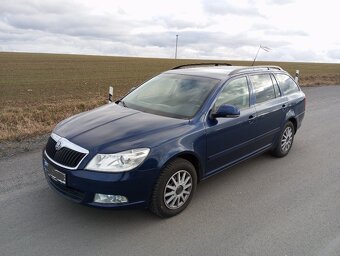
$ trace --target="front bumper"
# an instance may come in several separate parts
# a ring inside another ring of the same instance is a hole
[[[145,170],[141,171],[135,170],[129,172],[115,173],[108,173],[91,171],[76,169],[78,170],[70,170],[59,166],[50,161],[43,152],[43,166],[46,179],[51,188],[63,196],[75,202],[96,207],[111,208],[148,207],[151,195],[158,173],[158,169]],[[128,203],[112,204],[94,203],[94,197],[96,193],[115,195],[121,195],[128,198]],[[50,166],[66,175],[66,184],[57,181],[48,176],[46,170],[47,166]]]

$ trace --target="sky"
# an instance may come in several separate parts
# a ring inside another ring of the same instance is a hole
[[[270,52],[260,51],[257,60],[320,62],[340,63],[340,35],[338,25],[340,4],[333,0],[314,1],[306,0],[150,0],[0,0],[0,51],[37,52],[146,57],[167,58],[174,58],[176,37],[178,34],[178,58],[185,59],[246,60],[252,60],[261,44],[270,48]]]

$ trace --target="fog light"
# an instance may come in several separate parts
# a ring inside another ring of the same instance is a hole
[[[96,193],[94,198],[94,202],[99,203],[105,203],[114,204],[127,203],[128,201],[127,197],[120,195],[112,195],[100,194]]]

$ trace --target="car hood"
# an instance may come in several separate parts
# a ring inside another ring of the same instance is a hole
[[[106,151],[111,152],[116,152],[132,148],[143,147],[152,147],[161,143],[164,139],[164,133],[166,130],[166,139],[178,136],[177,128],[183,128],[190,121],[166,117],[142,112],[113,104],[109,104],[90,111],[79,114],[69,118],[58,124],[54,130],[55,133],[62,137],[66,138],[72,142],[93,152],[93,151],[106,153]]]

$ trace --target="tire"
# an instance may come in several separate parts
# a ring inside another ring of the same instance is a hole
[[[196,171],[194,167],[190,162],[186,160],[181,158],[177,158],[166,165],[163,169],[159,177],[154,189],[149,209],[155,214],[161,217],[166,218],[174,216],[178,214],[184,210],[189,204],[192,198],[196,188],[197,184],[197,176]]]
[[[275,148],[271,152],[273,156],[278,157],[282,157],[286,156],[289,152],[292,146],[294,139],[295,130],[294,126],[292,122],[288,121],[285,125],[276,144]]]

